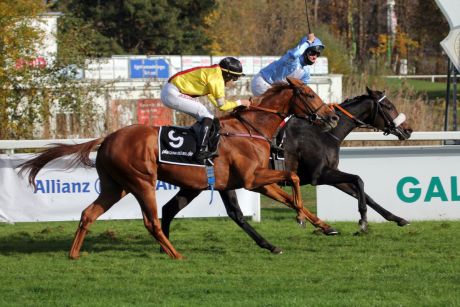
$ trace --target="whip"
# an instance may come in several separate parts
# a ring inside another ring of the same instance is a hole
[[[307,21],[308,29],[308,33],[312,33],[310,27],[309,18],[308,11],[307,0],[305,0],[305,10]]]

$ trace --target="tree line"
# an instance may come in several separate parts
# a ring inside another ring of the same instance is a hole
[[[156,0],[116,0],[112,1],[74,0],[61,0],[55,2],[52,8],[78,20],[80,24],[92,28],[94,35],[87,38],[92,41],[100,56],[110,56],[114,54],[182,54],[193,55],[206,54],[219,55],[223,54],[246,55],[281,55],[308,32],[307,12],[311,30],[326,43],[325,55],[329,57],[332,70],[337,73],[364,72],[375,73],[397,71],[401,59],[407,59],[411,74],[442,73],[446,72],[446,59],[442,54],[439,42],[447,36],[449,30],[447,22],[437,6],[434,0],[396,0],[394,7],[394,34],[389,28],[389,1],[385,0],[235,0]]]
[[[79,130],[80,135],[91,136],[97,111],[92,98],[109,85],[98,81],[79,81],[72,77],[75,67],[84,68],[88,58],[126,54],[163,55],[169,54],[184,55],[280,55],[295,45],[300,38],[308,33],[307,14],[311,29],[326,45],[325,55],[329,60],[330,72],[348,75],[359,74],[384,74],[396,72],[401,59],[407,59],[410,69],[409,73],[426,74],[445,74],[447,58],[443,56],[439,43],[449,33],[448,24],[433,0],[396,0],[394,9],[396,24],[394,34],[388,31],[388,1],[384,0],[230,0],[111,0],[50,0],[46,1],[26,0],[7,0],[0,3],[0,139],[34,138],[37,126],[42,129],[41,138],[57,137],[50,119],[52,112],[73,114],[72,121]],[[33,62],[36,51],[36,45],[44,38],[28,21],[47,12],[63,12],[58,21],[58,49],[55,62],[45,67],[16,64]]]

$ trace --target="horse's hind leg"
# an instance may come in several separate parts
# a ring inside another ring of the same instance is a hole
[[[112,181],[110,185],[104,182],[101,177],[101,193],[97,199],[89,206],[82,212],[82,214],[79,225],[76,232],[72,246],[69,253],[69,259],[78,259],[80,255],[80,250],[82,246],[84,239],[91,224],[95,222],[97,218],[108,210],[118,201],[126,194],[119,185],[113,182]]]
[[[163,250],[171,257],[177,259],[181,259],[184,257],[179,253],[178,253],[168,239],[164,234],[161,228],[160,222],[158,216],[156,198],[155,192],[154,185],[146,183],[139,188],[141,189],[136,189],[136,191],[132,191],[132,193],[136,198],[140,204],[143,212],[144,224],[147,229],[158,242]]]
[[[282,203],[291,208],[297,210],[294,204],[292,196],[287,193],[276,184],[268,185],[254,190],[264,195]],[[337,235],[338,231],[323,221],[321,219],[304,207],[300,208],[306,217],[309,222],[316,227],[320,228],[323,233],[327,235]]]

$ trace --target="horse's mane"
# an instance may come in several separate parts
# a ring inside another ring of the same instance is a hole
[[[276,82],[272,84],[272,86],[261,96],[262,100],[264,97],[267,97],[279,94],[281,91],[289,87],[290,87],[289,83],[283,82]]]
[[[341,106],[345,107],[352,104],[363,101],[364,100],[370,98],[370,96],[368,95],[361,95],[352,98],[348,98],[340,104]]]
[[[252,105],[257,106],[267,97],[269,97],[277,95],[283,90],[290,87],[289,83],[283,82],[276,82],[272,84],[272,85],[265,93],[260,96],[256,97],[252,99]],[[247,109],[243,108],[237,108],[231,113],[238,113],[248,111]],[[230,117],[232,117],[233,116],[228,114],[223,116],[219,117],[219,120],[224,120]]]

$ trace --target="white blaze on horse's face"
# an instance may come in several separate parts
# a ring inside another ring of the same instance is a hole
[[[393,118],[393,122],[395,126],[396,127],[400,126],[406,119],[406,117],[404,113],[400,113],[394,120]]]

